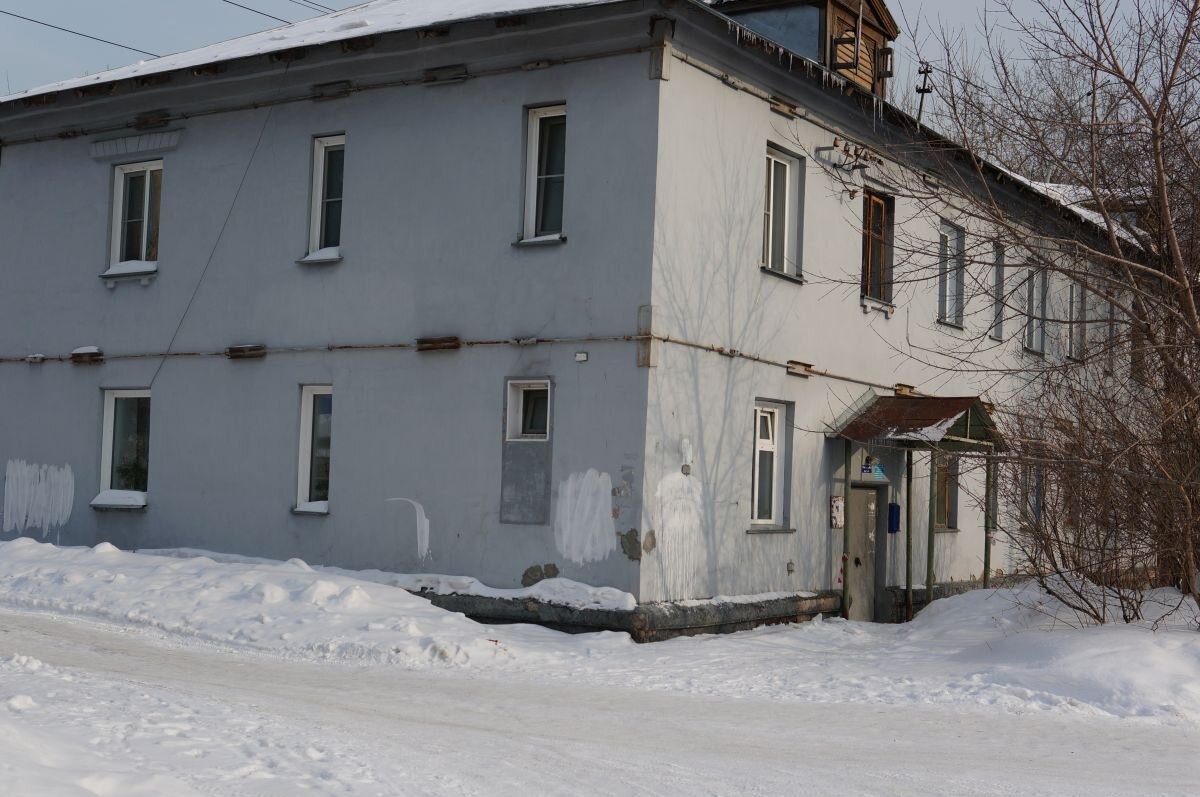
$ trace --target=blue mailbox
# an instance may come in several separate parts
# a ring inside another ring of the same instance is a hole
[[[888,508],[888,521],[887,530],[889,534],[897,533],[901,530],[900,512],[901,508],[898,503],[889,503]]]

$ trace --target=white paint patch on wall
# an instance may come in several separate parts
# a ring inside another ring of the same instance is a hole
[[[6,533],[31,529],[41,529],[44,537],[51,529],[64,526],[71,516],[74,498],[74,475],[69,465],[61,467],[46,465],[29,464],[22,460],[11,460],[6,465],[2,530]]]
[[[675,600],[709,597],[715,585],[710,583],[709,570],[709,541],[705,539],[705,525],[703,488],[699,479],[678,472],[668,475],[660,481],[656,489],[654,509],[657,546],[654,553],[655,565],[661,581],[661,600]]]
[[[617,539],[612,506],[612,483],[610,475],[590,468],[586,473],[575,473],[559,484],[555,522],[555,540],[558,551],[565,558],[579,565],[602,560],[616,549]]]
[[[412,499],[404,498],[392,498],[385,501],[390,502],[405,502],[410,504],[414,507],[416,514],[417,538],[417,559],[422,561],[429,557],[430,535],[430,525],[422,504]]]

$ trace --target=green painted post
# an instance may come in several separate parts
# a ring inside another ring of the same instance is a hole
[[[912,480],[913,454],[910,448],[906,453],[905,540],[906,544],[905,559],[906,586],[905,593],[905,621],[911,621],[913,617],[913,549],[912,526]]]
[[[930,454],[929,493],[927,555],[927,567],[925,584],[926,588],[925,598],[926,606],[933,601],[935,535],[936,531],[937,471],[936,452],[931,449]]]
[[[847,439],[844,443],[844,491],[843,524],[842,586],[842,618],[849,619],[849,577],[850,567],[849,556],[851,523],[852,441]]]

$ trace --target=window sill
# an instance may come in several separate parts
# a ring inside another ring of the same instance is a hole
[[[763,525],[761,526],[752,526],[746,530],[747,534],[755,535],[762,534],[792,534],[796,533],[796,529],[787,527],[770,525]]]
[[[1022,350],[1027,355],[1041,359],[1044,359],[1046,355],[1044,351],[1038,351],[1023,345]]]
[[[935,534],[958,534],[961,529],[955,528],[935,527]]]
[[[111,264],[107,270],[99,275],[99,278],[106,281],[106,287],[111,289],[116,287],[117,281],[122,280],[139,279],[143,286],[149,285],[151,279],[158,274],[158,261],[126,261],[124,262]]]
[[[868,314],[872,310],[883,313],[889,320],[896,311],[896,305],[879,299],[860,294],[860,304],[864,314]]]
[[[537,237],[520,239],[511,244],[515,247],[533,247],[552,246],[564,244],[568,241],[566,236],[559,233],[558,234],[546,235]]]
[[[291,509],[293,514],[311,516],[327,516],[329,513],[329,501],[301,502]]]
[[[116,490],[103,490],[89,503],[93,509],[99,511],[144,511],[147,506],[147,493],[138,491]]]
[[[940,326],[960,331],[965,331],[965,327],[963,324],[941,319],[937,319],[936,323]]]
[[[341,262],[343,258],[340,251],[340,247],[328,247],[328,248],[317,250],[296,261],[297,264],[304,265],[332,264]]]
[[[760,271],[765,274],[790,282],[802,285],[806,283],[803,276],[799,274],[791,274],[783,272],[764,266],[760,266]]]

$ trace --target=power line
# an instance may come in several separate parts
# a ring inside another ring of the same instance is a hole
[[[147,51],[63,27],[0,9],[1,14],[84,38],[146,55],[155,58],[160,58],[160,55]]]
[[[284,24],[292,24],[290,21],[233,1],[234,0],[219,0],[230,5],[272,20],[280,22]]]
[[[310,0],[287,0],[296,5],[325,13],[331,13],[337,10]]]

